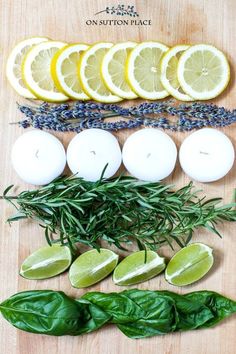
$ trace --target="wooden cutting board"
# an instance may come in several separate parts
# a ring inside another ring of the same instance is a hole
[[[32,36],[47,36],[54,39],[72,42],[123,41],[130,40],[138,41],[151,40],[158,40],[170,46],[180,43],[210,43],[222,49],[227,55],[231,64],[232,79],[229,88],[215,103],[229,107],[236,107],[235,89],[236,47],[235,43],[236,37],[236,2],[232,0],[213,0],[209,1],[199,0],[133,0],[120,2],[126,5],[134,5],[142,22],[130,24],[132,18],[110,15],[103,12],[98,15],[94,15],[108,6],[117,5],[118,1],[92,0],[0,0],[0,60],[1,64],[0,91],[0,118],[1,122],[0,137],[1,148],[0,171],[1,191],[10,184],[15,184],[16,191],[30,187],[22,183],[15,174],[10,163],[10,153],[12,145],[16,138],[23,133],[22,129],[8,124],[20,119],[21,115],[16,108],[16,101],[24,102],[8,84],[4,74],[7,57],[11,49],[19,40]],[[132,340],[127,338],[113,326],[109,326],[89,335],[78,337],[53,337],[28,334],[15,329],[1,318],[0,354],[73,354],[77,353],[90,354],[156,353],[163,354],[234,354],[236,350],[236,318],[232,317],[215,328],[178,334],[173,334],[141,340]],[[1,226],[0,241],[0,301],[18,291],[30,289],[60,289],[73,296],[81,296],[85,291],[72,289],[68,280],[67,274],[49,280],[37,282],[24,279],[17,274],[21,263],[32,251],[45,244],[43,232],[35,223],[26,222],[16,223],[10,227],[4,222],[13,211],[11,207],[2,201],[0,205]],[[203,289],[214,290],[236,299],[236,279],[235,275],[236,259],[236,242],[235,238],[236,224],[225,224],[220,228],[224,236],[222,240],[214,235],[201,231],[195,233],[194,239],[203,241],[215,249],[215,265],[209,275],[195,285],[180,289],[169,286],[162,275],[137,287],[141,289],[168,289],[182,293]],[[223,179],[215,183],[207,184],[196,184],[208,197],[222,196],[225,201],[230,201],[235,184],[236,172],[235,165],[231,172]],[[88,289],[108,292],[121,290],[108,278],[97,285]],[[177,165],[174,173],[167,181],[182,187],[188,180]],[[236,125],[223,130],[232,140],[236,147]],[[186,134],[171,134],[178,147]],[[58,134],[59,138],[67,145],[72,135]],[[130,130],[117,134],[122,145]],[[170,256],[171,252],[165,248],[160,254]],[[128,24],[118,22],[114,25],[114,20],[130,20]],[[110,24],[99,24],[100,20],[113,20]]]

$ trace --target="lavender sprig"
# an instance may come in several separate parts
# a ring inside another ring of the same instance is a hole
[[[157,102],[146,102],[139,105],[128,108],[120,105],[91,102],[77,102],[70,104],[66,103],[60,104],[49,104],[44,102],[40,105],[18,105],[19,110],[25,115],[25,119],[18,122],[18,125],[24,128],[33,127],[39,129],[51,130],[64,132],[68,131],[79,132],[84,129],[97,128],[112,131],[135,128],[140,126],[153,127],[174,131],[190,131],[194,129],[199,129],[203,127],[224,127],[232,124],[236,122],[236,109],[230,110],[216,105],[196,102],[192,103],[178,104],[172,100]],[[105,121],[109,118],[116,118],[121,116],[123,120],[109,121]]]

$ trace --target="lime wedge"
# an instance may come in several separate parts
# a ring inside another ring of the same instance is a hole
[[[124,259],[116,268],[113,275],[113,280],[115,284],[120,285],[131,285],[143,282],[152,278],[157,275],[165,269],[165,262],[164,258],[161,258],[158,254],[153,251],[147,251],[146,262],[145,261],[145,251],[139,251],[133,253]]]
[[[165,273],[165,277],[168,282],[174,285],[181,286],[192,284],[200,279],[209,271],[213,264],[214,259],[212,253],[212,249],[206,245],[201,243],[196,243],[188,246],[182,249],[174,255],[168,264]]]
[[[72,258],[71,253],[68,247],[64,246],[56,245],[51,246],[47,246],[39,249],[34,252],[26,258],[21,267],[20,271],[20,275],[28,279],[33,279],[37,280],[42,279],[46,279],[57,275],[63,272],[70,266]]]
[[[77,258],[70,267],[69,276],[70,281],[73,287],[82,288],[90,286],[98,282],[103,279],[111,273],[117,265],[119,256],[113,252],[107,249],[101,249],[98,251],[95,249],[84,253]]]

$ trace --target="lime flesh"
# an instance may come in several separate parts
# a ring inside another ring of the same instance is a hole
[[[182,249],[174,255],[168,264],[165,273],[165,277],[168,282],[174,285],[179,286],[183,286],[191,284],[199,280],[209,271],[213,264],[214,259],[212,253],[212,249],[206,245],[201,243],[196,243],[188,246]]]
[[[116,268],[113,275],[113,281],[118,285],[131,285],[143,282],[150,279],[154,277],[164,270],[165,264],[164,258],[159,257],[159,255],[152,251],[146,251],[146,263],[145,260],[145,251],[139,251],[134,253],[133,253],[124,259]]]
[[[118,262],[118,255],[111,251],[107,249],[102,249],[98,250],[92,250],[84,253],[77,258],[70,267],[69,276],[70,281],[73,287],[82,288],[90,286],[98,282],[106,277],[113,271],[116,266]]]
[[[20,271],[20,275],[28,279],[33,279],[37,280],[42,279],[46,279],[57,275],[63,272],[70,266],[72,258],[71,253],[68,247],[64,246],[56,245],[51,246],[47,246],[39,249],[26,258],[21,267]]]

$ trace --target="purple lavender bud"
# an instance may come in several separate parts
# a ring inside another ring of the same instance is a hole
[[[34,115],[34,111],[30,108],[26,106],[23,106],[19,105],[18,108],[26,117],[32,117]]]
[[[28,120],[21,120],[23,121],[19,122],[19,126],[25,129],[26,128],[30,127],[30,124]]]
[[[74,104],[73,108],[77,110],[77,109],[80,110],[84,110],[84,102],[80,101],[79,101],[75,103]]]
[[[72,111],[70,110],[65,110],[61,112],[61,117],[65,119],[73,118],[72,117]]]

